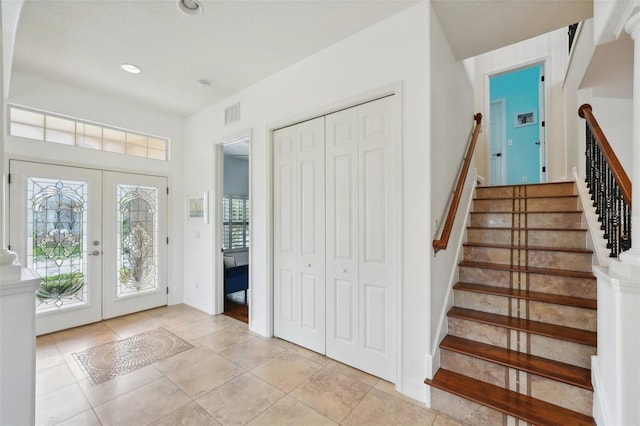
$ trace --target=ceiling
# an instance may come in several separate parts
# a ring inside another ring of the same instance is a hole
[[[142,0],[124,1],[102,0],[26,0],[21,14],[16,35],[13,70],[35,74],[66,84],[100,93],[178,116],[188,116],[250,85],[414,4],[416,0],[369,0],[347,1],[317,0],[274,1],[267,0],[245,1],[199,0],[203,6],[204,14],[193,16],[180,12],[176,0]],[[120,69],[121,63],[131,63],[141,67],[142,73],[137,75],[129,74]],[[198,80],[206,80],[211,84],[203,87]]]
[[[468,58],[519,42],[587,19],[593,16],[593,0],[433,0],[433,5],[456,58],[460,60]]]

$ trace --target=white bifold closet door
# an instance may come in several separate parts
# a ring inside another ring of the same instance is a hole
[[[274,165],[275,201],[274,205],[275,267],[274,333],[278,336],[390,381],[396,380],[396,314],[397,198],[393,195],[396,188],[396,128],[393,97],[387,97],[276,131]],[[316,143],[322,141],[320,149]]]
[[[325,240],[324,203],[325,192],[324,145],[324,116],[276,131],[274,135],[274,212],[274,245],[275,249],[274,268],[274,329],[277,336],[321,353],[325,352]]]
[[[396,176],[394,151],[396,138],[393,98],[388,97],[326,116],[326,261],[327,299],[326,311],[327,331],[326,355],[330,357],[387,380],[395,382],[396,276],[395,261],[397,253],[395,180]]]

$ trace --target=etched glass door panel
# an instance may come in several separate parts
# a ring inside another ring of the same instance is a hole
[[[93,170],[14,161],[10,162],[12,181],[10,188],[10,242],[12,249],[19,254],[22,265],[34,269],[43,279],[36,293],[37,334],[41,334],[101,320],[101,224],[99,220],[101,213],[101,172]]]
[[[104,172],[103,184],[104,204],[104,230],[113,228],[114,232],[105,232],[104,255],[103,317],[109,318],[126,314],[167,304],[167,286],[166,282],[167,262],[166,257],[167,245],[166,220],[167,178],[111,172]]]
[[[119,279],[117,283],[117,297],[123,297],[157,289],[157,263],[158,241],[157,237],[158,231],[157,215],[158,211],[158,188],[118,184],[116,188],[117,206],[117,266],[119,274]]]
[[[81,181],[27,177],[27,266],[36,271],[43,279],[36,293],[36,312],[56,311],[87,303],[87,289],[85,283],[86,261],[88,257],[87,249],[88,245],[85,230],[87,219],[87,181]]]

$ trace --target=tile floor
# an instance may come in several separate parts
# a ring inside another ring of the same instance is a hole
[[[213,316],[184,305],[155,309],[39,337],[37,343],[36,425],[269,425],[409,425],[450,426],[459,424],[446,417],[427,409],[420,403],[396,393],[392,384],[280,339],[265,339],[249,331],[246,324],[223,315]],[[72,353],[162,326],[193,344],[194,348],[98,385],[93,385],[77,365]]]

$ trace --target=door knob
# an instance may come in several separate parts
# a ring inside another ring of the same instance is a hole
[[[495,156],[497,157],[501,157],[502,154],[500,153],[496,153]]]
[[[87,255],[89,256],[98,256],[102,253],[98,250],[96,250],[92,251],[92,252]]]

